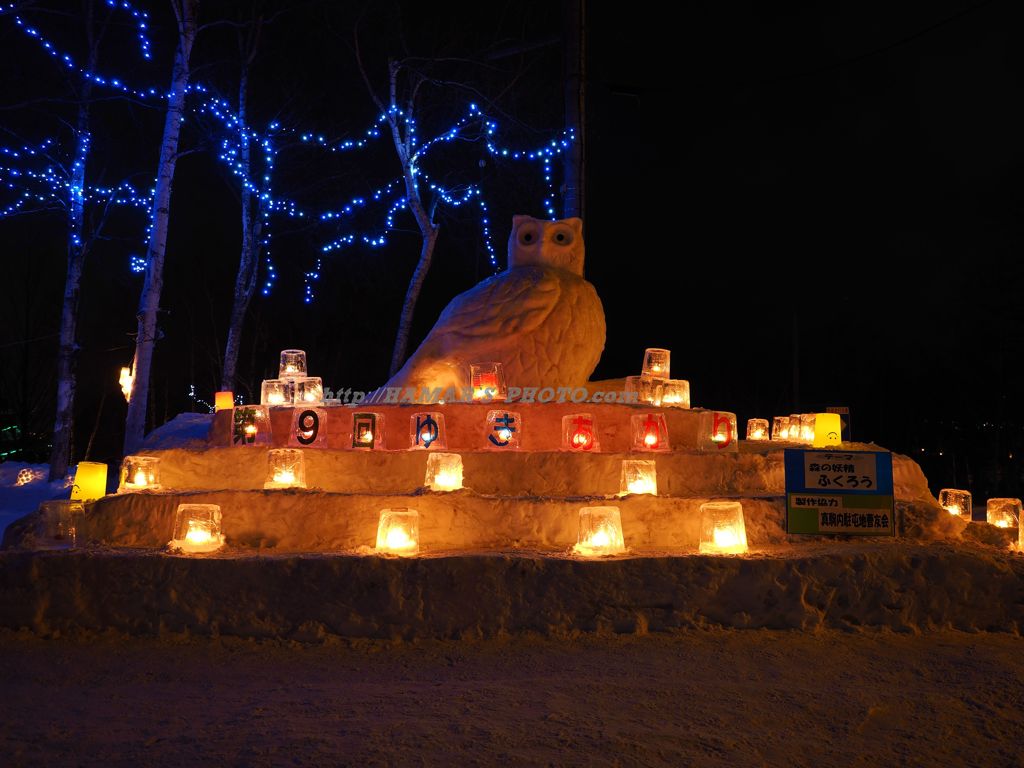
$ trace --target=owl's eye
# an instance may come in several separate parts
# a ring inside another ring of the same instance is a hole
[[[519,231],[519,240],[522,245],[530,245],[536,242],[538,238],[538,233],[534,227],[525,227]]]
[[[573,241],[573,234],[571,230],[559,228],[555,230],[552,238],[555,243],[559,245],[570,245]]]

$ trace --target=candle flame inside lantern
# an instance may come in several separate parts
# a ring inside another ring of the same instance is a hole
[[[591,445],[592,441],[592,436],[589,432],[578,431],[573,434],[572,441],[574,447],[585,449]]]
[[[740,544],[740,540],[735,530],[731,528],[715,528],[713,536],[713,540],[716,547],[725,548],[733,548]]]
[[[755,440],[765,440],[765,433],[763,429],[755,429],[750,437]]]
[[[213,538],[210,531],[199,522],[190,519],[188,526],[188,530],[185,539],[186,542],[192,545],[205,545],[211,543]]]
[[[251,436],[257,434],[257,428],[255,424],[247,424],[244,428],[245,434]]]
[[[138,469],[135,474],[133,481],[134,484],[140,486],[144,486],[148,484],[148,479],[146,474],[143,469]]]
[[[284,402],[284,397],[283,393],[279,392],[270,392],[267,397],[268,404],[274,405],[283,404]]]
[[[407,533],[403,528],[393,527],[388,530],[385,540],[386,548],[390,550],[407,550],[415,547],[416,543]]]
[[[596,531],[592,535],[586,543],[590,546],[596,548],[606,548],[611,544],[612,538],[606,528],[602,526]]]
[[[454,472],[446,471],[441,471],[435,475],[433,482],[435,490],[456,490],[462,487],[462,482],[461,477]]]
[[[499,439],[506,442],[511,439],[512,433],[509,429],[505,428],[498,430]]]
[[[961,507],[955,503],[951,505],[947,505],[945,508],[950,514],[959,516],[962,512]]]
[[[645,434],[644,439],[644,444],[649,447],[655,447],[658,443],[658,438],[656,433],[650,431]]]
[[[274,475],[274,483],[290,484],[295,482],[295,472],[291,469],[276,469]]]
[[[630,480],[627,485],[628,492],[632,494],[646,494],[657,495],[657,491],[655,481],[646,477]]]
[[[285,367],[285,373],[297,373],[298,371],[297,366],[292,363],[288,363]]]

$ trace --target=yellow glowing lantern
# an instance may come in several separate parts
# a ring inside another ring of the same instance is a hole
[[[427,458],[427,466],[425,476],[425,486],[434,491],[445,492],[457,490],[463,488],[463,463],[460,455],[456,454],[438,452],[429,454]]]
[[[599,444],[595,422],[591,413],[581,413],[562,416],[562,437],[561,448],[568,451],[595,452],[599,450]]]
[[[667,424],[664,414],[656,413],[632,414],[631,419],[632,449],[639,451],[669,451],[670,447]]]
[[[620,495],[639,494],[657,495],[657,487],[656,464],[655,460],[633,460],[627,459],[622,461],[620,480]]]
[[[130,367],[123,367],[120,369],[119,384],[126,401],[130,401],[133,386],[134,376]]]
[[[747,441],[765,441],[769,439],[769,425],[767,419],[753,418],[748,420],[747,424],[746,437]]]
[[[160,490],[160,461],[159,457],[143,456],[126,456],[123,460],[121,466],[118,493],[145,490]]]
[[[662,385],[662,391],[661,404],[664,406],[689,409],[691,404],[690,387],[689,381],[685,380],[668,379]]]
[[[319,405],[323,403],[323,390],[322,379],[319,377],[305,377],[295,379],[294,402],[297,404],[301,404],[306,406]]]
[[[575,553],[585,556],[596,556],[620,554],[625,551],[624,539],[619,508],[611,506],[581,507],[579,514],[579,524],[578,541],[573,549]]]
[[[75,475],[70,498],[75,501],[91,501],[102,497],[106,495],[107,465],[103,463],[82,461],[78,464]]]
[[[174,537],[168,544],[169,548],[181,550],[186,553],[203,553],[212,552],[223,546],[224,540],[221,525],[222,518],[220,506],[211,504],[180,504],[177,509],[175,521]]]
[[[647,348],[645,352],[642,370],[642,376],[663,379],[668,379],[670,375],[670,351],[666,349],[654,348]]]
[[[814,415],[813,447],[823,447],[841,445],[841,416],[836,413],[818,413]]]
[[[701,414],[700,438],[699,447],[702,452],[719,453],[737,452],[739,440],[736,415],[729,412],[706,411]]]
[[[789,417],[785,416],[775,416],[773,419],[771,439],[774,441],[788,441],[789,437]]]
[[[307,368],[306,353],[302,350],[291,349],[280,352],[279,378],[292,378],[305,377],[307,374]]]
[[[215,393],[215,411],[218,412],[231,409],[234,407],[234,395],[232,391],[220,391]]]
[[[470,364],[470,375],[473,401],[504,401],[507,396],[507,389],[502,364],[498,362],[487,362]]]
[[[992,498],[987,501],[986,510],[986,518],[988,523],[997,527],[1005,528],[1018,527],[1022,508],[1021,500],[1016,498]]]
[[[969,521],[972,517],[972,494],[968,491],[957,489],[941,489],[939,495],[939,504],[951,514],[961,517]]]
[[[383,509],[380,513],[376,544],[377,553],[393,554],[403,556],[416,555],[419,550],[418,512],[414,509],[402,508]]]
[[[264,489],[306,488],[304,457],[303,450],[285,447],[285,449],[272,449],[268,451],[268,466]]]
[[[701,531],[699,551],[704,554],[742,554],[748,551],[742,505],[737,502],[706,502],[701,505]]]
[[[295,382],[290,379],[269,379],[262,382],[261,391],[261,405],[276,406],[292,405],[295,399]]]

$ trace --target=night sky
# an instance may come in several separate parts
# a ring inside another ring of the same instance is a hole
[[[846,405],[851,408],[854,439],[871,440],[920,460],[934,489],[954,484],[982,496],[1020,496],[1021,287],[1022,54],[1015,40],[1021,12],[1005,2],[902,4],[683,4],[678,25],[645,7],[593,2],[587,11],[586,271],[604,303],[610,335],[595,378],[638,374],[644,347],[670,347],[674,377],[690,379],[694,404],[736,411],[740,420]],[[444,131],[476,100],[501,122],[501,143],[532,148],[563,128],[563,22],[558,3],[303,3],[271,4],[251,87],[252,122],[315,130],[333,138],[358,136],[377,116],[356,65],[352,42],[357,27],[369,75],[382,87],[388,55],[419,57],[434,81],[421,93],[421,136]],[[403,214],[387,248],[339,250],[325,258],[314,303],[303,304],[303,276],[315,263],[320,246],[346,230],[287,218],[274,218],[271,254],[279,275],[271,295],[253,301],[240,360],[241,393],[258,400],[259,382],[276,371],[276,351],[293,346],[308,350],[312,373],[333,389],[370,389],[385,381],[401,303],[420,245],[411,218]],[[195,115],[186,123],[173,200],[162,327],[151,399],[153,426],[192,408],[189,385],[206,400],[217,387],[239,245],[239,203],[233,180],[218,161],[209,120]],[[56,344],[65,255],[62,215],[39,213],[0,221],[5,277],[0,287],[0,421],[23,428],[24,457],[44,460],[53,414]],[[144,214],[123,210],[87,263],[82,294],[81,358],[74,459],[118,460],[126,405],[116,382],[119,367],[129,364],[141,278],[128,270],[129,256],[143,253]],[[0,145],[60,135],[73,110],[66,74],[6,17],[0,15]],[[331,210],[399,175],[398,163],[386,139],[363,152],[329,157],[298,145],[293,138],[281,141],[274,191],[314,211]],[[543,214],[540,166],[495,161],[470,142],[432,156],[425,170],[448,183],[479,182],[487,192],[501,267],[512,213]],[[162,121],[160,109],[112,97],[94,105],[95,167],[104,183],[134,175],[141,186],[154,174]],[[413,342],[423,337],[449,299],[491,273],[475,210],[440,208],[442,234],[416,317]],[[105,43],[99,69],[139,84],[167,87],[172,42],[167,7],[152,4],[154,62],[140,65],[132,26],[121,21]],[[234,28],[221,24],[201,33],[193,59],[195,78],[234,103],[238,56]],[[81,54],[80,3],[45,3],[23,14],[65,50]],[[203,9],[203,22],[242,18],[245,4],[220,3]],[[380,206],[356,224],[380,227]]]

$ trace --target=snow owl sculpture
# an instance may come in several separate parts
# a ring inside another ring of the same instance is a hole
[[[604,347],[606,330],[603,307],[594,287],[583,278],[584,248],[580,218],[552,221],[515,215],[508,246],[508,269],[480,283],[451,300],[422,344],[386,386],[391,387],[412,387],[417,390],[454,387],[460,392],[469,385],[469,364],[494,361],[503,365],[507,385],[517,387],[577,387],[585,384],[596,366]]]

